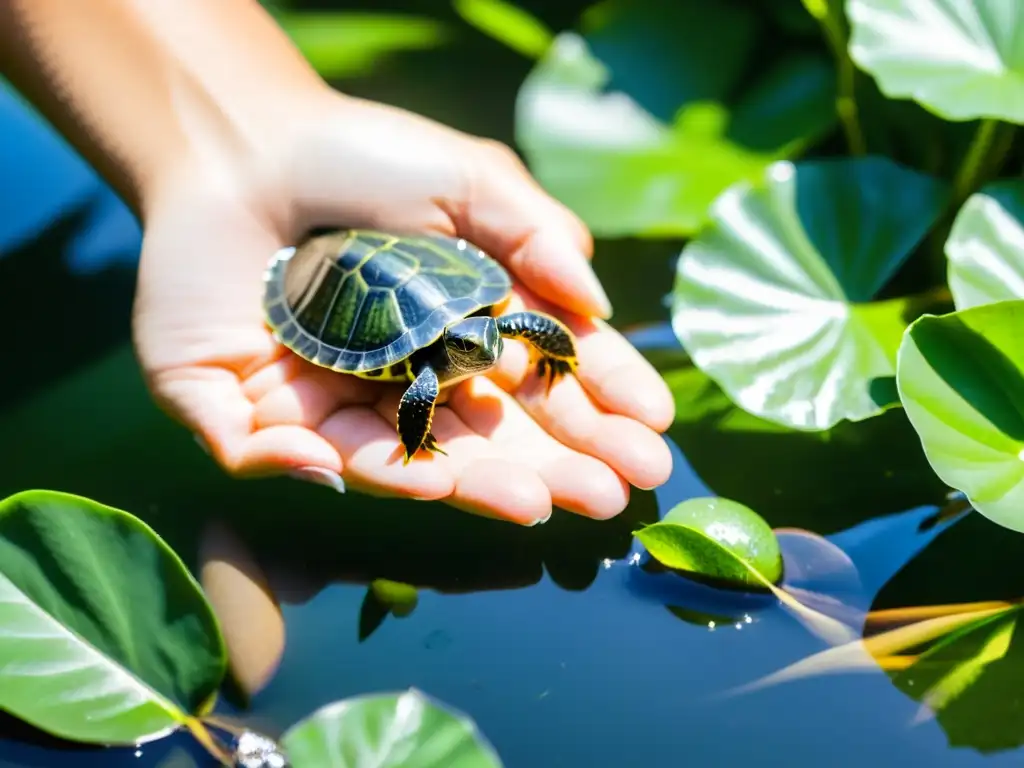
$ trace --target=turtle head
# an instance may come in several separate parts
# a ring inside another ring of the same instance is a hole
[[[503,341],[496,322],[493,317],[470,317],[448,325],[443,334],[443,343],[453,367],[463,374],[470,374],[481,372],[492,367],[501,355],[503,348]]]

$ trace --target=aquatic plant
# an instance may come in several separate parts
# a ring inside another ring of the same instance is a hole
[[[250,768],[359,768],[363,766],[400,765],[422,768],[501,768],[501,761],[471,719],[414,689],[360,696],[327,705],[287,730],[278,744],[264,736],[224,723],[211,714],[227,670],[227,652],[218,621],[200,586],[182,562],[153,529],[129,513],[73,494],[33,489],[0,501],[0,709],[55,737],[74,742],[110,746],[143,744],[182,730],[190,732],[222,765]],[[407,606],[416,594],[403,585],[387,584],[383,590]],[[227,744],[217,733],[224,731],[231,736]]]
[[[910,422],[936,475],[985,515],[1006,528],[1024,532],[1024,359],[1012,344],[1024,330],[1024,190],[1016,131],[1024,115],[1024,5],[994,0],[812,0],[766,3],[601,2],[584,14],[577,29],[555,33],[499,0],[460,0],[454,5],[467,21],[535,61],[516,102],[516,141],[540,183],[582,217],[599,238],[684,238],[671,295],[672,330],[694,364],[742,411],[784,429],[823,434],[897,410]]]

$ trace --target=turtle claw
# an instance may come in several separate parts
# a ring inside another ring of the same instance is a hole
[[[538,376],[542,378],[547,378],[546,392],[549,394],[553,385],[559,378],[572,372],[573,366],[571,362],[567,360],[542,356],[537,365]]]
[[[403,462],[403,466],[408,464],[420,448],[431,452],[439,453],[446,456],[448,455],[438,444],[432,433],[428,433],[419,447],[411,451],[406,446]]]

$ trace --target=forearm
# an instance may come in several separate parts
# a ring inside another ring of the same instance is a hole
[[[0,69],[111,184],[134,210],[144,217],[148,196],[170,175],[184,171],[192,164],[227,162],[281,133],[293,113],[289,106],[324,84],[256,0],[0,0]]]

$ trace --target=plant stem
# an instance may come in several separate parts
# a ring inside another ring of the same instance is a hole
[[[834,0],[804,0],[805,7],[818,21],[833,52],[838,70],[837,83],[836,110],[843,127],[849,149],[852,155],[864,155],[867,150],[866,142],[859,120],[859,112],[855,96],[856,76],[856,69],[849,54],[845,30],[842,21],[841,5]]]
[[[986,118],[981,123],[974,136],[955,178],[952,202],[954,209],[958,209],[963,202],[971,195],[983,174],[986,164],[987,157],[1000,124],[998,119]]]
[[[234,766],[234,761],[228,749],[214,736],[209,732],[200,720],[191,717],[184,723],[198,743],[206,749],[209,754],[217,760],[223,766]]]
[[[1007,156],[1013,145],[1016,134],[1017,126],[1010,123],[1002,123],[997,137],[993,140],[993,144],[983,170],[985,176],[993,176],[998,174],[1005,161]]]

